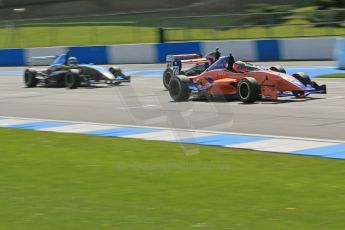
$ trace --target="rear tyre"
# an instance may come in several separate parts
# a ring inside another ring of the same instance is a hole
[[[38,83],[38,79],[36,77],[36,72],[32,70],[28,69],[26,70],[25,71],[24,78],[24,82],[27,87],[29,88],[36,87]]]
[[[311,80],[308,74],[307,74],[303,72],[299,72],[292,75],[292,76],[298,80],[305,85],[311,84]]]
[[[281,66],[272,66],[274,67],[270,67],[270,70],[277,72],[284,73],[286,73],[286,70]]]
[[[71,72],[67,72],[65,76],[65,82],[66,88],[71,89],[75,89],[79,87],[80,83],[80,79],[79,75]]]
[[[173,77],[173,71],[170,69],[166,69],[163,75],[163,84],[165,88],[169,90],[169,86],[170,82]]]
[[[260,87],[256,80],[255,79],[251,77],[246,77],[248,78],[244,78],[238,83],[237,88],[237,93],[238,97],[242,102],[247,104],[249,103],[253,103],[257,100],[259,99],[260,91]]]
[[[171,79],[169,86],[169,93],[172,99],[177,102],[186,101],[188,100],[191,94],[191,90],[189,89],[187,84],[181,81],[181,79],[175,77]]]

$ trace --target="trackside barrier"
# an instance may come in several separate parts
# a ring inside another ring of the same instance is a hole
[[[345,38],[338,38],[336,42],[335,55],[336,61],[337,59],[337,67],[341,69],[345,69]]]
[[[78,57],[79,62],[81,63],[85,63],[104,64],[110,64],[108,61],[107,47],[105,46],[81,46],[77,47],[69,47],[70,52],[71,51],[70,55]]]
[[[257,55],[258,59],[256,60],[264,61],[281,60],[280,51],[280,44],[279,40],[257,40],[256,43]]]
[[[132,64],[165,62],[167,55],[181,54],[186,53],[200,53],[204,54],[215,50],[216,47],[219,47],[223,55],[228,55],[231,51],[236,59],[248,61],[269,61],[292,60],[332,60],[335,56],[340,67],[345,68],[345,39],[327,38],[299,38],[297,39],[245,40],[214,41],[202,42],[185,42],[150,44],[116,45],[104,46],[86,46],[64,47],[31,48],[25,49],[0,49],[0,66],[46,65],[49,64],[50,60],[32,60],[31,57],[40,56],[50,56],[62,53],[69,49],[72,55],[78,58],[80,63],[109,64]],[[336,50],[336,55],[333,54]]]
[[[108,46],[107,49],[108,58],[108,62],[114,64],[119,63],[123,64],[132,63],[157,63],[158,61],[156,53],[156,45],[154,44],[134,44],[132,45],[116,45]]]
[[[166,56],[168,55],[172,55],[185,53],[189,54],[190,53],[201,53],[201,43],[199,42],[189,42],[187,43],[164,43],[156,44],[156,50],[159,63],[160,62],[165,62],[166,60]]]
[[[29,48],[25,50],[25,56],[26,64],[29,65],[37,66],[42,65],[48,65],[53,61],[50,59],[34,59],[31,57],[33,57],[53,56],[59,54],[64,53],[67,51],[67,47],[47,47],[45,48]]]
[[[24,49],[1,49],[0,52],[0,66],[21,66],[25,65],[26,61],[25,60],[25,56]]]
[[[254,40],[234,40],[228,41],[225,40],[221,41],[217,41],[203,42],[201,46],[202,46],[202,53],[209,53],[215,51],[215,47],[219,47],[222,52],[222,55],[228,55],[231,51],[236,57],[236,59],[243,60],[258,60],[257,56],[256,47],[256,41]]]
[[[333,55],[335,47],[336,42],[336,38],[301,38],[297,39],[281,39],[280,42],[281,59],[284,60],[329,60],[333,59],[334,55]]]

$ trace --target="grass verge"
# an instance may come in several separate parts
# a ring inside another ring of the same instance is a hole
[[[345,185],[342,181],[345,173],[345,161],[238,150],[233,149],[127,139],[106,138],[93,136],[49,133],[22,130],[0,129],[1,160],[0,165],[0,212],[2,229],[30,230],[81,229],[192,229],[197,228],[218,229],[341,229],[345,223],[344,217]]]
[[[316,77],[318,78],[345,78],[345,74],[328,74],[326,75],[322,75]]]
[[[303,19],[294,17],[283,23],[270,26],[247,25],[244,21],[244,17],[236,17],[227,15],[213,18],[205,17],[201,18],[197,17],[181,18],[170,18],[168,17],[203,16],[199,13],[179,12],[161,12],[159,13],[149,13],[125,15],[118,15],[57,19],[33,20],[18,21],[14,27],[13,22],[0,22],[0,48],[21,48],[34,47],[57,46],[98,45],[149,43],[155,43],[159,42],[158,27],[163,27],[167,29],[165,36],[167,41],[221,40],[234,39],[282,38],[283,37],[308,37],[331,36],[339,36],[344,35],[344,28],[340,27],[314,27]],[[230,27],[242,25],[242,27]],[[211,14],[206,12],[203,15]]]

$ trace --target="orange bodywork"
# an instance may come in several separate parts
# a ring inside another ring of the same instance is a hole
[[[289,75],[282,73],[275,72],[270,70],[257,70],[249,72],[239,73],[232,72],[226,69],[217,69],[213,70],[206,71],[201,74],[197,76],[189,77],[192,82],[197,86],[206,90],[206,94],[231,95],[237,93],[237,83],[242,79],[246,77],[251,77],[255,79],[260,86],[261,92],[261,96],[264,98],[277,99],[279,92],[290,91],[304,91],[305,89],[296,84],[296,79]]]

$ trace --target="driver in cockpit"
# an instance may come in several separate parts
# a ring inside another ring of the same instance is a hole
[[[70,66],[74,66],[78,65],[78,59],[75,57],[69,57],[68,60],[67,65]]]
[[[238,73],[242,73],[247,72],[247,68],[245,63],[241,61],[236,61],[233,65],[233,71]]]

